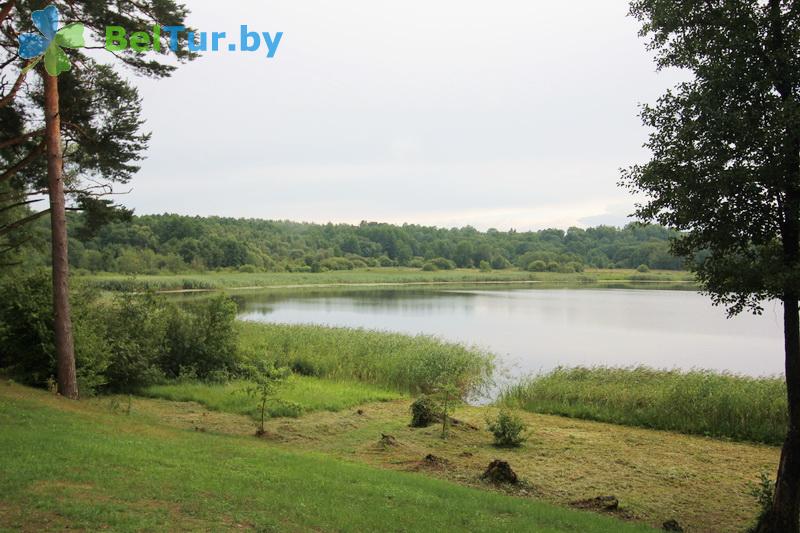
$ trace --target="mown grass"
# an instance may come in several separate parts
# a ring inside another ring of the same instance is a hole
[[[463,486],[418,475],[377,469],[315,453],[286,450],[255,438],[227,436],[180,430],[133,415],[114,415],[84,402],[70,402],[39,391],[0,383],[0,530],[217,531],[243,529],[266,531],[458,531],[618,532],[623,533],[653,531],[645,526]]]
[[[389,401],[403,397],[399,393],[385,390],[376,386],[362,383],[329,381],[311,377],[293,375],[275,391],[274,398],[267,403],[267,412],[270,417],[295,417],[315,411],[327,411],[336,412],[369,402]],[[212,410],[245,415],[257,419],[260,415],[258,401],[247,393],[249,383],[244,381],[234,381],[224,384],[188,383],[175,383],[151,386],[140,392],[142,396],[164,399],[174,401],[195,401]]]
[[[241,349],[247,358],[266,358],[281,366],[287,366],[296,373],[335,380],[356,381],[388,388],[394,391],[413,394],[431,392],[444,382],[455,382],[474,395],[484,392],[491,384],[494,367],[494,356],[480,349],[442,341],[435,337],[420,335],[416,336],[351,328],[336,328],[312,325],[289,325],[243,322],[238,324]]]
[[[473,269],[460,269],[445,271],[428,272],[411,268],[370,268],[348,271],[333,271],[318,273],[253,273],[221,272],[143,275],[133,276],[118,274],[100,274],[81,276],[80,280],[100,290],[117,291],[219,289],[253,287],[292,287],[313,285],[391,284],[475,283],[488,282],[512,282],[594,283],[608,281],[669,282],[688,282],[694,279],[690,273],[681,271],[652,271],[648,273],[640,273],[634,270],[618,269],[590,270],[580,273],[530,272],[514,269],[483,272]]]
[[[782,444],[787,426],[786,387],[783,378],[757,378],[703,371],[656,370],[642,367],[632,368],[559,368],[549,373],[528,379],[505,389],[498,400],[499,404],[523,409],[534,412],[717,437],[771,444]]]

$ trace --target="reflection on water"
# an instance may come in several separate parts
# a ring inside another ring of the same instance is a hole
[[[309,323],[430,334],[491,349],[516,375],[550,369],[558,365],[643,365],[668,368],[707,368],[754,375],[774,374],[782,372],[782,339],[779,304],[768,304],[763,316],[744,315],[728,320],[723,309],[713,307],[707,298],[691,291],[588,288],[580,289],[526,289],[503,290],[347,290],[282,294],[258,292],[237,294],[242,319],[278,323]]]

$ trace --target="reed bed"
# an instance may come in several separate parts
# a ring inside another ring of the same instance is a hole
[[[732,374],[700,370],[689,371],[657,370],[644,367],[623,368],[591,367],[562,368],[530,378],[504,389],[497,402],[502,405],[523,409],[527,411],[722,438],[741,441],[750,441],[777,445],[784,441],[787,425],[786,381],[777,377],[755,378]]]
[[[290,367],[297,374],[337,380],[352,380],[388,388],[398,392],[415,394],[431,392],[441,385],[446,383],[458,385],[468,396],[474,397],[486,392],[491,385],[495,366],[493,355],[480,349],[443,341],[435,337],[422,335],[412,336],[402,334],[349,328],[336,328],[313,325],[294,325],[264,324],[243,322],[239,324],[241,349],[245,358],[268,358],[278,365]]]

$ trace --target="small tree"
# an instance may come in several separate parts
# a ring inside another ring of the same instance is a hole
[[[446,440],[448,427],[450,420],[450,413],[457,403],[461,401],[463,394],[457,385],[451,382],[444,382],[437,387],[436,395],[438,396],[441,415],[442,427],[441,438]]]
[[[266,409],[268,401],[273,397],[278,386],[286,380],[290,373],[289,369],[284,367],[276,367],[274,364],[259,360],[256,364],[250,367],[250,378],[253,383],[244,390],[250,396],[257,399],[259,403],[260,415],[260,423],[256,433],[257,437],[265,434],[264,424],[266,415]]]
[[[493,434],[495,447],[519,447],[526,441],[526,424],[517,416],[505,409],[502,409],[494,420],[487,420],[488,430]]]

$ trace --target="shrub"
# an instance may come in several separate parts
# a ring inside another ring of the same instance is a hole
[[[518,447],[522,445],[526,439],[526,427],[523,421],[517,416],[504,409],[502,409],[494,420],[487,421],[488,430],[494,435],[494,445],[500,447]]]
[[[95,290],[77,285],[71,296],[74,341],[79,392],[86,397],[102,390],[128,392],[159,382],[167,374],[173,377],[185,375],[189,369],[203,379],[220,379],[236,370],[238,363],[234,323],[236,312],[236,305],[227,298],[216,298],[185,310],[152,293],[119,295],[110,301],[104,301]],[[53,330],[50,274],[44,270],[1,280],[0,285],[0,368],[5,368],[9,375],[26,384],[43,387],[57,372]]]
[[[534,272],[545,272],[547,269],[547,265],[544,261],[540,260],[536,260],[531,262],[527,265],[526,270]]]
[[[440,419],[438,413],[440,408],[434,399],[427,395],[421,395],[411,405],[412,418],[411,423],[411,427],[427,427]]]
[[[492,271],[492,267],[490,263],[484,260],[479,263],[479,269],[483,272],[488,272]]]
[[[428,272],[434,272],[439,270],[437,266],[433,263],[431,262],[427,262],[423,265],[422,270]]]
[[[199,379],[206,379],[211,372],[218,370],[234,370],[237,365],[237,353],[235,325],[237,306],[231,299],[224,296],[219,296],[189,307],[185,310],[173,306],[166,331],[166,348],[160,360],[160,366],[169,377],[179,377],[181,367],[193,367]]]
[[[452,270],[456,268],[456,264],[452,261],[448,259],[440,257],[429,259],[428,263],[434,265],[437,269],[444,270]]]
[[[505,269],[511,267],[511,263],[506,257],[498,255],[493,258],[491,262],[491,267],[496,270],[500,270]]]
[[[150,293],[142,295],[124,294],[116,297],[105,313],[105,335],[108,340],[111,360],[106,373],[109,389],[119,392],[129,392],[157,382],[162,379],[164,374],[159,365],[159,360],[167,350],[166,331],[169,318],[172,314],[164,299]]]
[[[354,266],[353,262],[345,258],[339,257],[332,257],[321,261],[320,264],[323,270],[332,270],[336,271],[343,270],[352,270]]]
[[[646,273],[650,272],[650,268],[645,264],[641,264],[636,268],[637,272],[642,273]]]
[[[0,368],[6,368],[9,374],[22,383],[37,386],[45,386],[48,380],[57,374],[55,348],[53,336],[52,289],[50,273],[43,269],[10,278],[4,278],[0,284]],[[102,329],[99,325],[102,318],[101,310],[97,304],[98,294],[90,289],[80,286],[73,292],[72,303],[73,334],[75,341],[75,353],[78,379],[85,395],[90,395],[105,384],[104,374],[108,365],[108,352]]]

